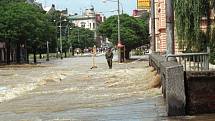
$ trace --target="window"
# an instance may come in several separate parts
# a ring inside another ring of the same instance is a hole
[[[81,27],[84,28],[85,28],[85,24],[87,24],[85,22],[81,22]]]
[[[93,30],[95,27],[95,23],[93,23]]]

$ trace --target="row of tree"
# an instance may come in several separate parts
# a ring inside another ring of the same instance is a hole
[[[2,0],[0,3],[0,42],[6,42],[7,63],[9,64],[11,60],[11,48],[16,49],[16,62],[20,63],[23,58],[28,61],[29,54],[34,53],[34,61],[36,64],[36,53],[46,53],[47,40],[49,43],[50,52],[55,52],[60,50],[60,34],[61,32],[62,46],[63,52],[65,52],[65,57],[68,49],[74,48],[78,48],[85,49],[83,48],[93,47],[94,44],[96,44],[95,40],[94,31],[87,29],[75,27],[69,19],[65,16],[61,16],[61,11],[54,11],[48,14],[46,12],[36,5],[28,4],[23,0]],[[126,52],[126,58],[129,58],[129,53],[131,50],[149,42],[148,37],[148,23],[146,18],[135,18],[124,14],[120,16],[120,23],[121,41],[124,46],[125,44]],[[98,34],[104,37],[108,37],[111,42],[115,45],[117,45],[117,16],[110,16],[105,22],[98,26]],[[19,52],[24,48],[25,52]]]
[[[10,57],[11,51],[10,53],[11,48],[16,48],[16,59],[17,63],[20,63],[20,48],[24,46],[24,48],[29,51],[26,51],[26,55],[28,55],[28,53],[32,53],[36,54],[36,51],[40,49],[44,44],[47,41],[51,41],[56,42],[53,40],[55,40],[54,36],[56,33],[55,29],[49,21],[49,19],[47,15],[37,6],[31,5],[24,2],[26,1],[20,0],[16,0],[12,1],[8,0],[5,0],[0,2],[0,41],[2,41],[6,43],[7,47],[7,63],[10,63]],[[27,57],[29,56],[24,56]]]
[[[68,20],[66,16],[61,16],[61,11],[54,11],[48,14],[46,12],[36,5],[29,4],[24,1],[26,0],[2,0],[0,3],[0,42],[6,42],[6,49],[5,54],[6,52],[7,63],[9,64],[11,60],[12,54],[11,50],[16,49],[16,54],[15,59],[17,63],[21,63],[22,59],[29,61],[29,54],[34,53],[34,61],[36,64],[36,54],[39,53],[39,54],[46,53],[46,48],[47,40],[50,44],[49,45],[50,52],[56,52],[60,46],[60,26],[61,24],[62,48],[65,53],[65,56],[69,48],[82,48],[91,46],[92,47],[94,43],[94,35],[92,31],[81,28],[76,27]],[[22,51],[24,47],[24,52]]]

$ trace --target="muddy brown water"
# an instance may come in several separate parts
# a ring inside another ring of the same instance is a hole
[[[113,69],[108,69],[106,62],[103,56],[101,56],[96,58],[97,69],[90,69],[92,63],[90,57],[71,58],[69,59],[58,60],[32,67],[26,66],[0,68],[0,121],[69,121],[67,120],[75,121],[142,121],[157,121],[161,120],[170,121],[176,121],[180,120],[191,121],[197,120],[210,121],[214,120],[214,116],[212,115],[191,116],[181,117],[166,117],[165,108],[160,88],[153,88],[157,81],[157,77],[152,68],[148,67],[148,61],[136,61],[124,64],[119,64],[115,62],[113,65]]]

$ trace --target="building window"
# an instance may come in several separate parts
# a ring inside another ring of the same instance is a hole
[[[95,29],[95,23],[93,23],[93,29]]]
[[[81,27],[84,28],[85,28],[85,24],[87,24],[85,22],[81,22]]]
[[[92,26],[90,22],[90,30]]]

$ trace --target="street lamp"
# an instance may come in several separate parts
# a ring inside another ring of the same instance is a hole
[[[121,40],[120,33],[120,0],[114,1],[116,0],[103,0],[104,4],[106,1],[115,2],[117,2],[118,10],[117,8],[118,16],[118,21],[117,19],[118,23],[118,45],[117,43],[118,51],[118,61],[120,64],[121,60],[121,46],[122,46],[121,42],[120,38]]]
[[[68,26],[70,25],[67,25],[67,41],[71,40],[69,39],[70,35],[70,30],[71,30],[73,29]],[[72,45],[70,41],[69,54],[70,54],[72,49]]]
[[[60,21],[59,19],[60,26],[59,24],[60,32],[60,53],[61,59],[63,59],[62,52],[63,52],[62,49],[62,29],[63,25],[62,27],[62,21],[66,22],[67,20],[66,19],[62,20],[62,14],[60,14]],[[56,20],[55,19],[54,22],[56,22],[56,26],[57,24]]]
[[[62,51],[63,53],[62,48],[62,14],[60,14],[60,27],[59,25],[60,29],[60,54],[62,60],[63,58]]]

